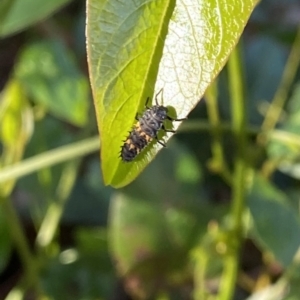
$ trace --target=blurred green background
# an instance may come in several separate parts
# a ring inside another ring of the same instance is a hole
[[[0,299],[216,299],[224,269],[223,260],[231,255],[231,245],[236,242],[231,230],[230,204],[232,197],[232,171],[237,158],[235,153],[237,146],[231,127],[231,97],[229,85],[231,73],[226,66],[215,82],[168,145],[133,183],[119,190],[104,186],[100,169],[98,133],[89,83],[85,45],[85,2],[77,0],[28,1],[8,0],[0,3],[0,220]],[[300,46],[300,2],[296,0],[262,0],[253,13],[238,46],[242,73],[240,79],[243,86],[246,104],[246,162],[249,167],[247,201],[242,218],[244,240],[238,254],[240,264],[233,299],[298,299],[300,267],[297,254],[300,243],[300,220],[299,216],[300,176],[300,75],[299,68]],[[211,99],[215,100],[219,117],[216,131],[211,110]]]

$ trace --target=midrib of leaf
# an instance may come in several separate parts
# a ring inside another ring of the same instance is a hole
[[[141,89],[141,96],[138,98],[141,100],[139,106],[145,106],[145,99],[153,93],[148,93],[149,89],[153,91],[155,83],[155,80],[157,76],[160,59],[163,52],[164,40],[167,34],[168,30],[168,25],[175,6],[175,1],[171,0],[167,4],[162,11],[162,15],[160,19],[158,34],[154,34],[155,39],[152,47],[153,51],[150,51],[151,55],[147,67],[146,75],[141,83],[142,88]],[[115,174],[117,173],[117,169],[119,168],[120,164],[117,166]]]
[[[105,183],[118,180],[138,167],[133,164],[124,164],[118,157],[121,144],[133,124],[136,113],[141,111],[144,106],[145,99],[153,94],[154,83],[157,75],[159,62],[162,55],[164,41],[168,28],[168,24],[175,5],[175,1],[149,1],[135,8],[128,14],[128,7],[125,15],[120,14],[120,20],[116,19],[116,24],[112,19],[111,24],[114,28],[105,27],[105,32],[101,33],[100,19],[105,26],[109,26],[104,15],[98,15],[105,12],[108,16],[117,10],[115,6],[113,12],[111,6],[101,5],[102,13],[97,9],[91,14],[90,27],[88,24],[88,46],[92,85],[102,145],[102,165]],[[105,43],[97,44],[102,34],[108,38]],[[88,3],[89,9],[95,9],[96,1],[92,0]],[[99,30],[98,34],[92,37],[93,31],[90,29]],[[120,36],[124,32],[130,34],[127,36]],[[92,43],[96,37],[96,44]],[[98,20],[98,24],[92,23]],[[119,43],[118,37],[122,39]],[[108,33],[112,34],[109,38]],[[117,178],[114,177],[117,172]]]

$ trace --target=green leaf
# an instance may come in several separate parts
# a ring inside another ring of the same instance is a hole
[[[121,274],[124,275],[134,268],[138,264],[151,259],[159,254],[166,254],[171,248],[171,241],[166,239],[166,235],[163,216],[158,203],[154,204],[150,202],[142,201],[142,199],[137,199],[118,193],[113,199],[111,210],[112,216],[110,232],[111,240],[111,244],[114,256],[118,263],[118,269]],[[144,252],[144,255],[139,255],[140,250]]]
[[[33,118],[32,113],[29,106],[28,99],[24,95],[24,90],[18,81],[14,80],[9,81],[0,97],[0,118],[0,139],[4,147],[8,147],[10,151],[18,153],[20,151],[13,151],[12,149],[16,148],[18,143],[22,149],[26,143],[31,136],[33,127]],[[7,161],[6,165],[14,163],[20,159],[20,152],[19,155],[16,155],[15,159]],[[12,159],[14,157],[11,152],[8,156]]]
[[[53,0],[49,1],[31,0],[5,0],[0,3],[0,36],[3,37],[25,29],[27,27],[45,18],[58,9],[62,6],[71,1],[69,0]]]
[[[119,272],[123,275],[135,274],[136,278],[140,278],[142,284],[148,285],[151,281],[155,281],[158,275],[163,281],[177,273],[177,279],[184,277],[184,270],[188,261],[189,252],[206,232],[208,223],[211,219],[218,220],[218,214],[214,206],[207,205],[206,199],[199,195],[199,188],[201,189],[200,167],[193,154],[180,145],[174,145],[175,139],[171,143],[171,147],[157,155],[157,159],[138,177],[136,181],[120,191],[116,192],[111,203],[109,221],[110,237],[110,248]],[[190,157],[189,165],[193,160],[193,167],[199,171],[194,178],[186,176],[188,170],[183,167],[186,163],[186,157]],[[163,269],[160,267],[163,260]]]
[[[33,115],[29,102],[21,85],[17,80],[10,80],[0,95],[0,142],[1,146],[0,165],[0,169],[3,167],[9,166],[21,160],[26,146],[32,134],[34,124]],[[8,195],[11,191],[14,185],[15,180],[10,180],[0,184],[1,195]]]
[[[90,76],[101,139],[101,146],[102,170],[105,183],[120,187],[130,183],[145,167],[154,157],[161,146],[153,141],[132,163],[123,163],[119,157],[120,147],[135,122],[135,114],[143,110],[146,98],[163,87],[163,99],[158,99],[163,105],[173,107],[172,116],[185,117],[197,103],[208,86],[221,70],[238,39],[257,1],[253,0],[227,1],[222,2],[214,0],[208,1],[186,0],[176,1],[145,1],[112,0],[104,2],[99,0],[88,0],[87,27],[87,41]],[[174,130],[179,126],[179,122],[174,122]],[[172,134],[168,134],[164,138],[166,142]]]
[[[88,102],[89,92],[88,83],[85,77],[77,67],[64,45],[58,41],[46,41],[32,44],[26,47],[21,54],[19,61],[16,67],[16,76],[24,85],[28,93],[35,102],[50,110],[53,114],[78,126],[84,126],[88,119]]]
[[[272,252],[279,261],[285,266],[289,265],[300,245],[300,221],[298,215],[288,202],[287,197],[264,179],[257,177],[255,180],[250,194],[248,200],[250,210],[254,224],[254,235],[257,240],[262,246],[264,248]]]
[[[286,115],[283,121],[280,125],[280,130],[276,130],[271,133],[270,137],[271,137],[270,141],[267,146],[267,150],[270,157],[275,161],[279,161],[278,168],[281,172],[288,174],[288,175],[298,179],[300,178],[300,166],[299,162],[300,144],[300,137],[299,133],[300,129],[300,84],[298,83],[295,87],[292,96],[289,100]]]
[[[267,149],[270,156],[274,159],[285,158],[285,160],[290,160],[291,162],[299,158],[300,142],[300,137],[299,133],[300,127],[300,84],[298,83],[295,87],[292,97],[289,100],[285,118],[283,122],[281,122],[280,127],[281,131],[276,131],[272,134],[272,138],[269,144]]]
[[[163,282],[174,283],[174,277],[178,285],[186,280],[188,272],[189,254],[192,247],[199,239],[203,234],[207,228],[207,224],[212,215],[213,208],[204,205],[192,210],[187,208],[174,205],[174,199],[167,195],[163,195],[163,197],[148,199],[147,198],[135,197],[126,193],[117,192],[112,200],[110,215],[110,247],[112,256],[118,271],[121,276],[126,276],[128,281],[132,278],[138,279],[140,289],[144,290],[146,295],[150,294],[151,287],[155,286],[158,277]],[[181,204],[187,199],[181,198]]]

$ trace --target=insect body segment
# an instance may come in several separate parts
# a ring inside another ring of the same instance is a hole
[[[176,132],[173,130],[167,130],[164,125],[164,121],[167,119],[173,121],[180,121],[184,119],[174,119],[167,115],[168,111],[167,107],[158,104],[157,98],[161,91],[161,89],[155,97],[156,105],[149,107],[147,105],[150,99],[148,96],[146,103],[146,109],[140,117],[136,116],[137,122],[134,126],[132,130],[121,148],[121,152],[120,156],[123,161],[128,162],[132,161],[153,139],[156,139],[158,143],[165,147],[167,146],[159,140],[157,135],[160,129],[164,130],[166,132]]]

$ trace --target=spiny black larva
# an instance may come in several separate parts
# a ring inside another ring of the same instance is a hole
[[[145,107],[147,108],[139,118],[137,113],[136,118],[137,122],[134,126],[132,130],[122,146],[120,155],[121,159],[125,162],[131,162],[154,138],[160,144],[164,147],[167,147],[164,143],[159,140],[157,135],[160,129],[164,130],[166,132],[176,132],[173,130],[167,130],[164,125],[164,121],[167,119],[171,121],[181,121],[187,118],[175,119],[167,115],[168,111],[167,107],[158,104],[158,95],[162,92],[163,88],[155,95],[155,101],[156,105],[149,107],[147,105],[150,99],[148,96]]]

